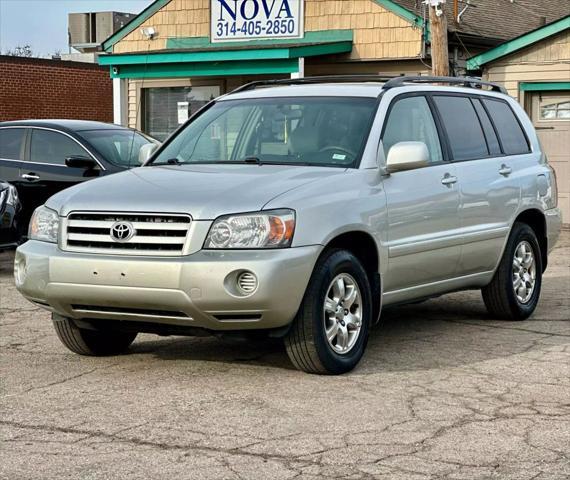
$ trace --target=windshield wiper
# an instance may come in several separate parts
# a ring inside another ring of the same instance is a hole
[[[251,156],[244,159],[243,162],[249,164],[256,164],[261,166],[262,165],[262,161],[259,157]]]

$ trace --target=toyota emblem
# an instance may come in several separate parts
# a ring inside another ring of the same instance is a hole
[[[132,238],[135,235],[136,231],[131,223],[125,222],[117,222],[112,225],[110,231],[110,235],[113,240],[117,242],[126,242]]]

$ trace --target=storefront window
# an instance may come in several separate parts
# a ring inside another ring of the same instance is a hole
[[[143,131],[158,140],[163,141],[201,107],[211,100],[220,95],[220,88],[216,86],[189,86],[187,87],[160,87],[143,89],[144,109],[143,122]]]

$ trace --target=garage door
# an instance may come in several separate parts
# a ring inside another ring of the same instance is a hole
[[[570,224],[570,92],[566,91],[559,92],[539,92],[533,93],[532,102],[532,119],[550,163],[554,168],[557,174],[559,193],[559,205],[563,212],[563,219],[565,224]]]

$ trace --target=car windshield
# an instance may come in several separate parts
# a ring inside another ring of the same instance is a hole
[[[317,97],[298,97],[237,100],[227,100],[216,103],[193,121],[165,147],[153,161],[151,165],[172,164],[225,163],[289,164],[349,167],[356,165],[366,140],[376,105],[375,98]]]
[[[128,168],[133,167],[140,166],[138,159],[140,148],[146,144],[151,143],[151,140],[138,132],[124,129],[107,129],[103,130],[97,130],[83,131],[79,133],[108,161],[115,165]]]

